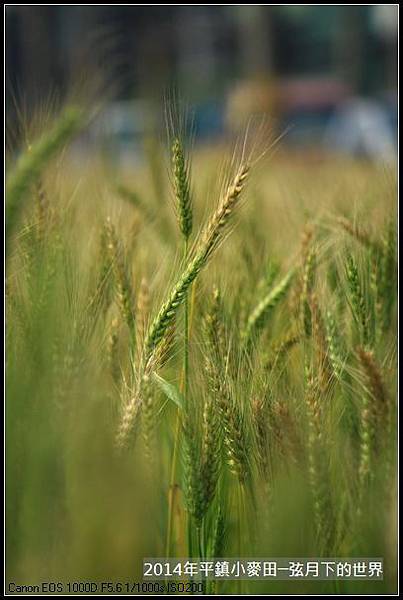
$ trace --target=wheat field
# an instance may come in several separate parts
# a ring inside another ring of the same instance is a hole
[[[394,168],[340,157],[290,154],[281,140],[262,157],[260,143],[205,147],[189,146],[183,127],[171,122],[166,143],[153,145],[144,166],[120,167],[100,151],[75,161],[71,141],[87,125],[80,111],[68,109],[9,161],[6,194],[7,247],[6,300],[6,581],[34,585],[42,581],[83,582],[142,582],[143,557],[384,557],[384,581],[208,581],[203,591],[210,594],[376,594],[396,592],[396,389],[397,337],[396,176]]]

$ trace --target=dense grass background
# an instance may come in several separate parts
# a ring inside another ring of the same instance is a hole
[[[6,472],[7,579],[32,584],[42,580],[142,580],[142,557],[165,556],[171,500],[170,556],[234,556],[257,557],[296,556],[384,556],[384,582],[270,582],[218,583],[217,593],[390,593],[396,590],[396,222],[396,176],[393,169],[334,157],[292,156],[281,150],[273,157],[262,161],[251,172],[242,207],[235,213],[231,231],[194,283],[189,296],[189,388],[186,406],[179,410],[153,378],[148,391],[149,409],[135,427],[129,448],[117,452],[115,438],[125,403],[134,392],[139,354],[148,327],[183,266],[182,241],[174,209],[169,160],[161,149],[144,168],[123,171],[103,157],[90,156],[77,165],[68,152],[46,158],[19,199],[7,255],[7,343]],[[220,189],[220,166],[230,151],[224,148],[204,148],[194,152],[192,167],[193,245],[199,243],[197,234],[217,205]],[[205,406],[221,420],[217,399],[225,385],[236,439],[224,426],[211,424],[213,491],[199,532],[194,505],[207,483],[200,468]],[[164,357],[155,369],[177,395],[183,387],[183,310],[180,306]],[[291,269],[290,284],[244,341],[248,318]],[[207,334],[209,321],[220,335],[218,357]],[[175,433],[178,427],[177,461],[170,493]]]

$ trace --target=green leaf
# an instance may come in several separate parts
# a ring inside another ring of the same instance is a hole
[[[168,398],[176,404],[180,409],[184,409],[184,397],[175,385],[170,383],[155,373],[153,373],[153,378],[156,383]]]

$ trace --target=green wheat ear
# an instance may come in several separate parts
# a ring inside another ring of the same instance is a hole
[[[175,138],[172,147],[172,159],[173,183],[178,213],[179,227],[185,239],[189,239],[192,229],[192,211],[191,202],[190,179],[189,167],[185,158],[184,149],[182,144],[179,138]]]
[[[357,264],[352,254],[347,254],[347,265],[346,272],[348,287],[349,297],[352,314],[357,325],[360,336],[364,347],[368,347],[370,343],[369,318],[368,309],[365,298],[363,283],[360,277]]]
[[[22,206],[23,197],[27,194],[31,187],[38,179],[49,162],[53,157],[73,136],[79,130],[83,123],[83,112],[76,107],[68,107],[62,114],[50,130],[43,135],[32,147],[21,155],[7,180],[6,187],[6,230],[7,240],[10,239],[17,222]]]
[[[278,284],[271,289],[255,307],[248,318],[243,337],[244,343],[246,347],[252,340],[256,336],[260,333],[264,326],[270,313],[286,294],[288,290],[295,272],[295,268],[291,268],[288,272]]]

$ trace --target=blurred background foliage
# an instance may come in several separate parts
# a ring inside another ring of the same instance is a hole
[[[110,101],[95,130],[102,133],[113,153],[144,155],[144,149],[139,142],[144,133],[156,130],[163,91],[175,87],[195,108],[195,132],[198,140],[214,139],[243,122],[251,112],[265,112],[281,131],[292,126],[284,141],[290,145],[317,147],[390,160],[396,148],[397,72],[397,5],[320,5],[124,6],[105,5],[49,6],[8,6],[6,12],[7,22],[6,55],[7,77],[7,112],[10,123],[19,126],[14,106],[24,104],[29,114],[51,94],[63,95],[84,69],[94,78],[96,72],[101,73]],[[344,126],[342,137],[333,132],[340,128]]]

